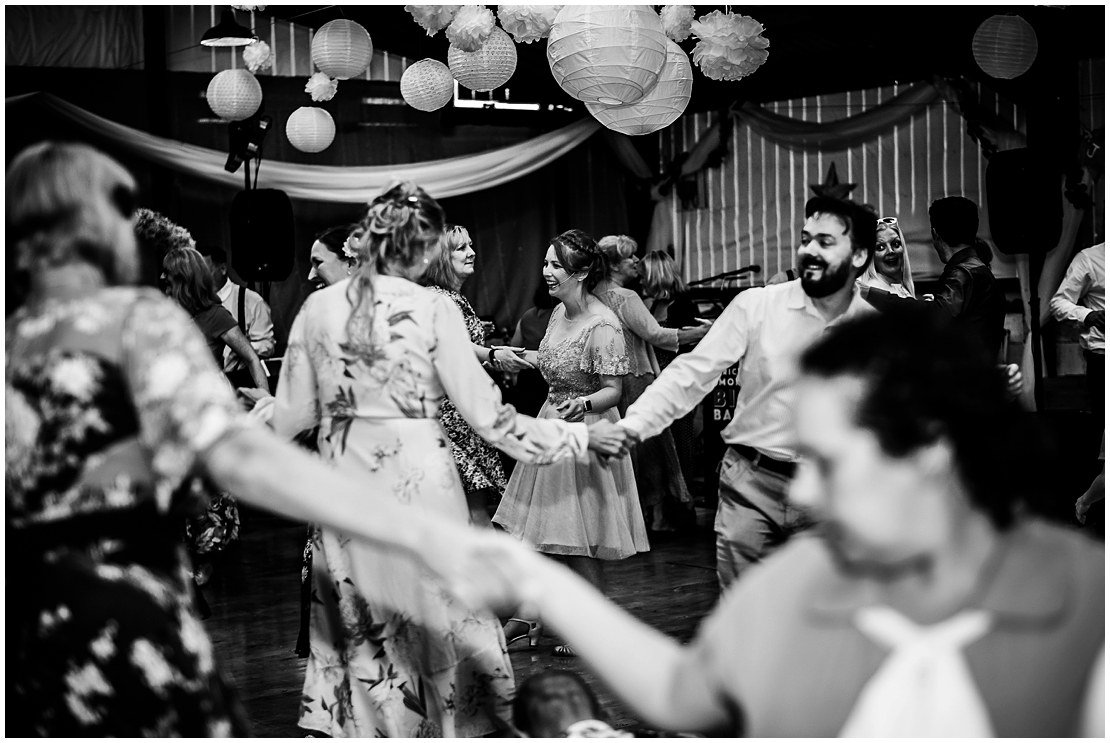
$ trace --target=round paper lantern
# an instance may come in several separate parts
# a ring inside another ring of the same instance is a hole
[[[311,49],[312,59],[318,69],[332,78],[343,80],[352,78],[364,72],[370,64],[373,54],[373,45],[369,34],[364,27],[357,23],[346,19],[337,19],[324,24],[316,33],[312,40]]]
[[[999,79],[1013,79],[1028,71],[1035,59],[1038,51],[1038,41],[1034,29],[1021,17],[1014,15],[994,15],[982,23],[974,35],[972,47],[974,58],[982,70],[991,77]]]
[[[452,75],[461,85],[469,89],[480,92],[491,91],[505,84],[511,77],[515,71],[517,63],[517,53],[515,45],[511,38],[505,31],[495,27],[483,45],[476,52],[465,52],[452,45],[448,53],[448,64]]]
[[[587,110],[600,122],[612,130],[629,135],[640,135],[652,133],[668,126],[681,116],[690,101],[693,84],[693,74],[690,60],[678,44],[668,38],[668,57],[655,87],[638,102],[628,106],[606,106],[595,103],[586,103]]]
[[[259,110],[263,96],[261,86],[253,74],[244,69],[232,69],[223,71],[214,76],[208,86],[206,94],[207,102],[214,113],[221,118],[232,121],[240,121],[251,117]]]
[[[335,124],[331,116],[326,110],[316,107],[300,107],[289,116],[286,126],[286,134],[289,141],[295,148],[303,152],[312,153],[320,152],[327,148],[333,142],[336,130]]]
[[[411,106],[421,111],[429,112],[440,109],[454,98],[454,83],[451,72],[447,66],[437,60],[425,59],[415,63],[407,68],[401,77],[400,88],[404,100]]]
[[[626,105],[636,103],[654,87],[667,57],[667,40],[658,14],[649,6],[588,6],[566,5],[557,15],[548,40],[547,55],[553,76],[563,90],[578,100],[606,105]]]

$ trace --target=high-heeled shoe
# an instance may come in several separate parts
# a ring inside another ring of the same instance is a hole
[[[507,620],[503,628],[505,632],[506,641],[506,645],[510,646],[515,642],[524,638],[528,638],[528,647],[537,647],[542,631],[542,624],[538,621],[534,621],[514,617]],[[522,632],[512,635],[507,631],[510,624],[515,622],[527,628]]]

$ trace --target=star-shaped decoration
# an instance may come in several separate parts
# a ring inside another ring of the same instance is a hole
[[[823,183],[809,186],[816,196],[822,196],[845,200],[849,197],[849,193],[858,185],[850,183],[840,183],[836,170],[835,163],[830,163],[829,170]]]

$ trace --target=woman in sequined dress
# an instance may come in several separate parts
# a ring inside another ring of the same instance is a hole
[[[528,541],[538,551],[558,558],[601,590],[605,587],[601,560],[619,560],[650,549],[631,462],[627,457],[604,462],[592,452],[585,461],[560,461],[542,468],[524,463],[517,464],[493,521],[515,537]],[[590,292],[607,272],[607,261],[593,240],[580,230],[570,230],[553,239],[545,257],[543,273],[550,294],[562,302],[553,312],[539,350],[523,352],[526,359],[537,363],[551,391],[537,418],[561,418],[568,421],[618,421],[622,378],[630,369],[621,326],[614,313]],[[556,655],[575,655],[570,646],[560,645],[555,650]],[[506,637],[515,638],[514,628],[506,626]],[[530,640],[536,640],[536,627],[532,623]]]

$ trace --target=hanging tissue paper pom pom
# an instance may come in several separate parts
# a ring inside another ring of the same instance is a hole
[[[328,76],[321,72],[317,72],[310,77],[305,87],[305,92],[309,93],[314,101],[329,101],[334,97],[337,91],[338,81],[330,79]]]
[[[738,80],[755,72],[768,58],[769,40],[762,36],[763,26],[751,17],[731,13],[725,14],[720,11],[713,11],[691,24],[692,31],[700,40],[693,50],[693,58],[707,78],[718,80]]]
[[[273,63],[273,59],[269,45],[265,42],[260,40],[244,47],[242,56],[247,67],[252,73],[257,73],[260,69],[271,68]]]
[[[453,20],[446,30],[446,35],[452,46],[466,52],[474,52],[479,49],[489,36],[495,26],[495,22],[493,12],[483,6],[473,5],[468,5],[462,7],[456,14]]]
[[[541,5],[499,5],[497,15],[503,29],[511,35],[517,43],[530,43],[548,37],[558,11],[564,6],[558,5],[545,6]]]
[[[420,26],[424,28],[429,36],[433,36],[448,25],[462,5],[405,5],[405,10],[409,12]]]
[[[665,34],[675,42],[680,42],[688,38],[691,32],[691,26],[695,12],[694,7],[689,5],[666,5],[659,11]]]

